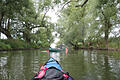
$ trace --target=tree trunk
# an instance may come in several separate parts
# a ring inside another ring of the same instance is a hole
[[[109,32],[112,25],[110,23],[109,18],[106,17],[104,13],[104,11],[102,11],[102,13],[104,17],[104,28],[105,38],[104,36],[105,42],[105,47],[108,48],[109,46],[108,37],[109,39]]]
[[[78,45],[73,43],[71,42],[73,41],[68,42],[73,46],[73,48],[77,50],[78,49],[79,49]]]
[[[9,28],[10,30],[10,21],[9,20],[11,19],[8,19],[8,23],[6,27],[5,25],[5,28],[3,28],[2,23],[4,14],[0,13],[0,32],[7,36],[8,39],[12,39],[12,38]]]
[[[111,25],[109,20],[106,20],[105,23],[105,42],[106,48],[109,48],[109,42],[108,42],[110,30],[112,26],[112,23]]]
[[[0,32],[6,35],[8,39],[12,39],[12,37],[10,31],[6,29],[0,27]]]
[[[28,42],[29,44],[31,42],[30,37],[30,33],[28,31],[28,34],[25,30],[23,33],[23,36],[24,40]]]
[[[108,36],[109,34],[108,29],[105,29],[105,47],[108,48]]]
[[[31,37],[30,32],[32,29],[31,30],[29,26],[31,26],[27,23],[29,22],[25,22],[25,24],[24,25],[26,29],[23,31],[23,36],[24,40],[28,42],[29,44],[31,41],[30,35]]]

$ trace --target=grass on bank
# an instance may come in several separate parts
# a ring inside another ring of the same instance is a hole
[[[6,39],[1,39],[0,42],[0,49],[13,49],[26,48],[34,48],[39,47],[37,44],[33,43],[28,43],[22,40],[18,40],[14,39],[10,40]]]

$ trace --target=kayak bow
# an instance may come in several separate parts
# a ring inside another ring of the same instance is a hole
[[[50,59],[44,64],[46,65],[42,66],[39,73],[35,75],[33,79],[31,80],[75,80],[69,75],[68,71],[67,73],[63,71],[63,68],[62,70],[60,63],[59,65],[58,61],[51,57],[52,58],[48,58]]]

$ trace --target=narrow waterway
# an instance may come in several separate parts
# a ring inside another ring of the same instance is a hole
[[[59,53],[52,53],[49,55],[48,53],[42,52],[40,51],[42,50],[26,50],[24,51],[16,51],[4,52],[0,52],[0,80],[31,80],[32,77],[39,71],[41,66],[48,60],[49,56],[51,56],[58,60],[62,67],[64,71],[68,71],[70,75],[74,77],[75,80],[120,80],[120,75],[119,77],[120,71],[120,52],[104,51],[89,51],[85,50],[73,51],[69,51],[68,54],[63,53],[65,52]]]

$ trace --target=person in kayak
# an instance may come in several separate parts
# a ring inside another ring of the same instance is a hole
[[[44,66],[41,67],[40,72],[39,72],[31,79],[34,80],[74,80],[69,74],[68,72],[64,72],[61,67],[59,63],[58,64],[58,60],[57,62],[54,58],[51,58],[47,61],[49,62],[46,62]]]

